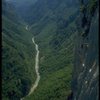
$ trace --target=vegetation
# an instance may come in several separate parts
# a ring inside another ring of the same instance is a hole
[[[34,46],[31,41],[31,39],[33,35],[25,30],[25,27],[21,24],[17,25],[19,24],[15,23],[15,21],[12,21],[12,18],[10,16],[12,16],[13,15],[9,12],[5,13],[3,13],[2,18],[2,51],[2,87],[3,91],[2,92],[2,96],[3,100],[19,100],[19,99],[27,94],[32,83],[34,82],[35,78],[34,63],[34,59],[35,55]],[[5,15],[9,14],[9,18],[8,16],[7,16]],[[5,7],[5,12],[6,10],[6,5]],[[11,10],[10,8],[9,10]]]
[[[80,7],[80,11],[83,12],[84,12],[86,8],[85,9],[85,5],[82,4]]]
[[[95,10],[97,6],[97,2],[99,1],[95,0],[90,0],[89,3],[88,8],[91,15],[93,15]]]
[[[32,99],[39,100],[66,100],[67,97],[70,93],[70,88],[71,80],[70,82],[71,76],[71,74],[72,70],[71,72],[72,65],[67,65],[70,67],[67,67],[67,66],[54,72],[53,70],[53,73],[48,74],[45,76],[43,78],[43,75],[39,84],[39,86],[36,90],[34,94],[30,95],[30,97],[26,97],[26,99],[24,100],[34,100]]]
[[[8,17],[4,13],[2,17],[3,21],[3,26],[2,30],[3,38],[3,48],[2,46],[3,52],[2,60],[3,65],[2,74],[3,78],[2,79],[2,85],[3,91],[2,95],[4,100],[8,99],[9,100],[17,100],[28,93],[32,83],[34,82],[36,76],[35,75],[34,67],[35,55],[34,47],[31,40],[32,37],[35,36],[36,42],[39,46],[40,54],[40,66],[39,70],[41,77],[41,81],[40,79],[39,85],[33,94],[32,94],[28,97],[25,98],[25,100],[56,100],[66,100],[67,96],[70,94],[71,90],[70,81],[71,83],[71,77],[73,62],[73,46],[74,42],[73,39],[75,36],[75,19],[77,15],[77,13],[76,2],[73,3],[68,0],[55,0],[51,2],[50,0],[40,0],[42,1],[37,1],[35,5],[32,5],[29,9],[28,13],[23,19],[29,24],[31,29],[30,32],[25,30],[25,26],[22,24],[22,20],[18,25],[15,21],[11,21],[12,17]],[[13,13],[15,13],[14,10]]]
[[[71,76],[73,63],[73,47],[74,42],[73,39],[75,35],[75,19],[77,15],[77,10],[73,5],[73,8],[68,6],[67,3],[65,8],[64,5],[65,1],[61,2],[59,0],[55,2],[59,4],[59,6],[57,6],[56,10],[49,8],[51,9],[47,9],[50,3],[49,2],[48,4],[46,0],[42,1],[47,3],[43,6],[39,6],[40,7],[42,7],[39,9],[44,9],[48,11],[42,12],[38,12],[38,5],[37,7],[36,5],[35,8],[36,12],[33,11],[33,15],[34,13],[36,14],[32,17],[32,19],[35,15],[37,19],[33,20],[33,22],[31,24],[31,31],[35,36],[37,44],[38,42],[40,53],[40,69],[39,69],[41,77],[38,88],[35,91],[35,92],[28,97],[25,98],[25,100],[50,100],[66,100],[67,96],[70,94],[71,90],[70,84],[71,80]],[[59,12],[60,10],[61,14],[59,16]],[[38,16],[40,16],[42,17],[38,19]],[[41,13],[44,13],[42,16]],[[44,6],[46,5],[46,7]]]

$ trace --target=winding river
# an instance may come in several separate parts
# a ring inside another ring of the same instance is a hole
[[[38,46],[35,42],[34,38],[33,36],[32,41],[35,46],[36,52],[35,62],[35,66],[36,76],[37,76],[35,82],[35,84],[34,82],[27,96],[31,95],[35,90],[37,87],[39,83],[40,79],[39,66],[39,51]],[[28,27],[29,26],[26,26],[26,30],[29,30]],[[19,99],[21,100],[24,100],[25,96],[24,98]]]
[[[35,46],[36,52],[35,65],[35,69],[37,77],[35,82],[32,87],[28,95],[29,95],[34,92],[34,91],[37,87],[40,79],[39,66],[39,52],[38,45],[35,43],[34,38],[33,36],[32,41],[33,42]]]

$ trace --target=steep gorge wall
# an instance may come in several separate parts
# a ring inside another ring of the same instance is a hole
[[[77,26],[76,42],[75,47],[75,58],[73,74],[72,85],[72,93],[73,99],[71,100],[98,100],[99,98],[99,66],[98,55],[99,57],[98,50],[98,33],[99,35],[98,29],[99,31],[98,25],[99,27],[98,22],[99,15],[98,8],[98,0],[80,0],[80,15],[77,21],[76,20]]]

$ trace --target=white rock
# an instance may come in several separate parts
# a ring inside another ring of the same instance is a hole
[[[84,67],[85,65],[83,62],[82,66]]]
[[[87,81],[85,81],[85,84],[87,84]]]
[[[93,70],[91,69],[88,71],[91,72]]]

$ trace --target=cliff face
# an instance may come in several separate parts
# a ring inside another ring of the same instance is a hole
[[[98,100],[99,96],[98,90],[99,86],[98,87],[99,82],[98,77],[99,79],[99,71],[98,52],[98,20],[99,16],[98,7],[98,1],[96,0],[80,0],[80,15],[76,23],[77,23],[76,43],[75,46],[75,58],[73,74],[72,85],[72,90],[73,100]]]

